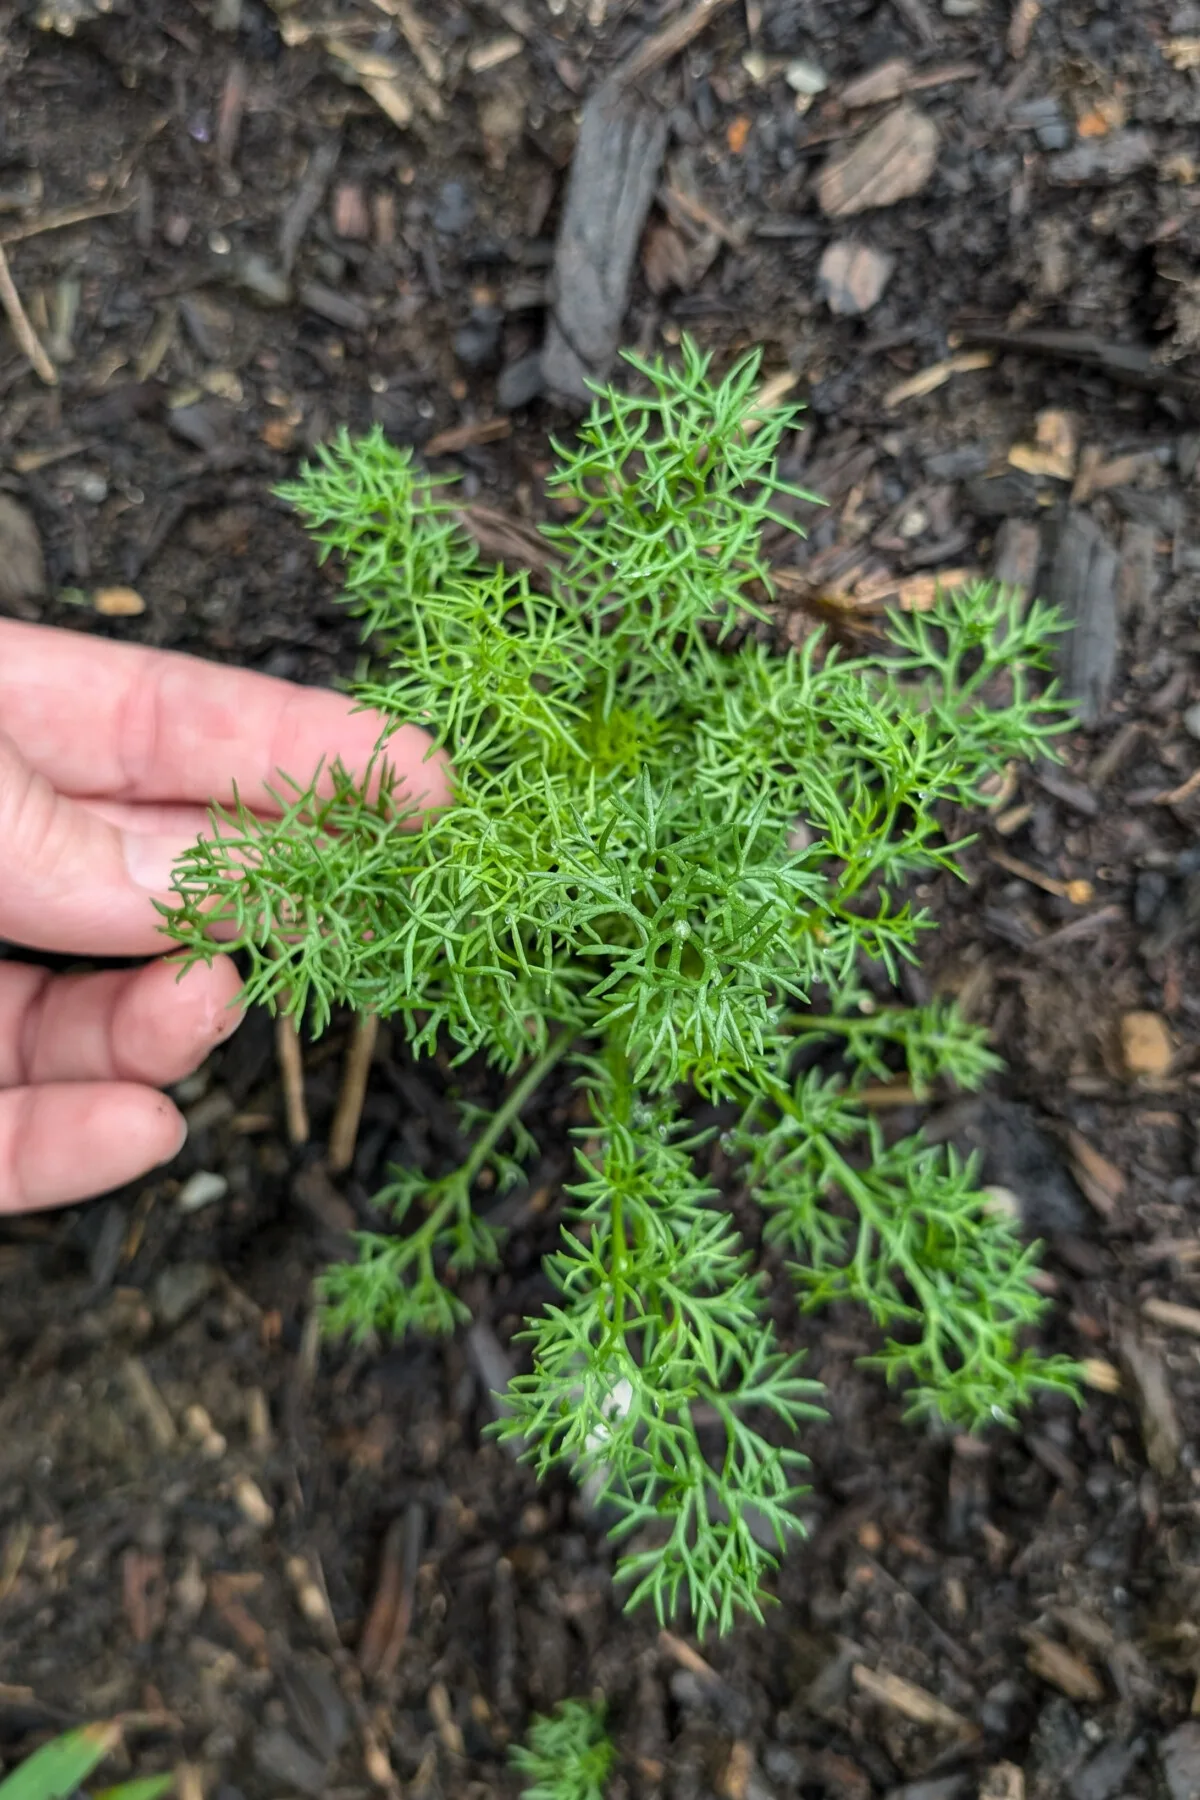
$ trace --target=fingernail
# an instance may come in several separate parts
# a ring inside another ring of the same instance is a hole
[[[122,834],[124,859],[129,876],[135,885],[157,896],[162,896],[171,889],[174,866],[188,846],[179,837],[127,831]]]

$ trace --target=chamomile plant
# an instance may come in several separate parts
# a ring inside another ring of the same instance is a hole
[[[367,780],[333,767],[286,772],[274,821],[233,806],[179,863],[167,929],[193,960],[214,954],[214,934],[244,957],[247,997],[323,1026],[345,1006],[390,1020],[416,1053],[486,1059],[507,1091],[461,1168],[442,1178],[398,1167],[376,1201],[379,1224],[323,1282],[329,1327],[356,1337],[454,1330],[467,1316],[458,1289],[464,1271],[500,1264],[505,1245],[476,1203],[485,1166],[511,1181],[531,1147],[519,1115],[559,1064],[587,1105],[546,1307],[531,1319],[501,1428],[543,1472],[567,1464],[609,1505],[631,1603],[689,1610],[698,1629],[758,1611],[769,1574],[795,1532],[805,1463],[798,1444],[821,1395],[771,1329],[764,1281],[710,1172],[712,1148],[692,1121],[698,1101],[724,1108],[723,1163],[748,1190],[806,1308],[858,1300],[878,1330],[876,1362],[913,1415],[965,1430],[1013,1417],[1042,1389],[1072,1389],[1072,1366],[1026,1342],[1042,1311],[1031,1250],[949,1150],[888,1136],[862,1101],[867,1082],[905,1071],[913,1087],[976,1086],[996,1064],[982,1033],[947,1005],[879,1005],[863,974],[873,962],[893,977],[933,922],[911,896],[920,875],[956,866],[943,826],[1009,759],[1044,753],[1067,716],[1043,670],[1055,616],[985,584],[942,596],[929,612],[897,615],[880,656],[848,655],[818,632],[781,654],[757,625],[774,591],[762,534],[793,531],[776,455],[796,413],[756,409],[757,356],[720,378],[687,341],[675,363],[629,358],[638,391],[602,390],[551,481],[562,523],[546,528],[548,580],[486,562],[459,524],[451,494],[378,429],[355,441],[344,433],[282,490],[326,554],[337,557],[371,657],[355,693],[394,724],[419,720],[453,761],[454,804],[403,820],[383,738]]]

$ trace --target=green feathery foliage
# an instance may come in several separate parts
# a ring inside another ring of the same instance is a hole
[[[601,1703],[570,1699],[559,1703],[552,1715],[536,1715],[529,1724],[526,1743],[510,1747],[509,1762],[522,1778],[521,1792],[525,1800],[604,1800],[605,1787],[615,1758],[615,1748],[606,1732],[604,1707]]]
[[[179,864],[168,929],[192,959],[212,957],[215,933],[246,959],[246,996],[326,1025],[335,1006],[395,1019],[417,1054],[444,1044],[518,1079],[461,1169],[440,1181],[400,1168],[378,1199],[380,1225],[324,1283],[330,1327],[354,1335],[452,1330],[466,1314],[455,1287],[463,1270],[498,1263],[502,1242],[471,1202],[482,1169],[511,1182],[530,1146],[518,1115],[553,1065],[568,1058],[589,1107],[559,1251],[546,1266],[555,1300],[528,1325],[529,1367],[508,1392],[505,1431],[542,1470],[568,1465],[611,1510],[631,1596],[667,1615],[685,1601],[699,1629],[759,1609],[765,1581],[798,1525],[799,1432],[821,1395],[774,1339],[762,1280],[702,1162],[703,1137],[688,1124],[688,1092],[729,1105],[739,1121],[723,1140],[788,1262],[805,1308],[848,1297],[863,1303],[882,1335],[876,1361],[915,1413],[967,1431],[1012,1416],[1042,1389],[1073,1390],[1073,1366],[1024,1345],[1044,1306],[1031,1280],[1033,1254],[953,1155],[912,1138],[890,1143],[859,1097],[866,1080],[903,1071],[920,1092],[940,1081],[975,1088],[997,1064],[981,1033],[945,1005],[879,1009],[863,980],[870,960],[894,975],[932,922],[908,897],[915,875],[956,865],[941,825],[949,806],[981,805],[983,781],[1011,758],[1044,753],[1067,716],[1051,685],[1035,685],[1057,619],[985,584],[941,597],[931,612],[894,618],[886,656],[849,657],[819,634],[781,655],[753,627],[771,583],[762,530],[792,530],[774,458],[795,412],[755,413],[756,357],[718,381],[686,342],[679,367],[628,358],[643,382],[636,396],[604,389],[553,481],[570,522],[547,531],[555,569],[544,593],[525,574],[482,564],[441,489],[377,430],[357,442],[344,435],[282,491],[346,571],[345,596],[376,656],[354,691],[391,722],[420,721],[454,762],[455,805],[420,817],[388,774],[386,733],[366,781],[335,765],[281,786],[279,820],[261,821],[237,804]]]

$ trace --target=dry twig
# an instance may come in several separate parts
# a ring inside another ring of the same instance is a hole
[[[292,1016],[281,1012],[276,1021],[276,1050],[284,1092],[288,1135],[291,1144],[296,1147],[307,1143],[310,1135],[310,1126],[303,1086],[303,1065],[297,1025]]]
[[[375,1013],[360,1013],[355,1016],[353,1033],[343,1073],[342,1085],[330,1133],[328,1153],[328,1166],[331,1172],[341,1173],[352,1164],[370,1070],[378,1035],[379,1020]]]
[[[18,345],[44,383],[51,386],[57,385],[58,377],[55,367],[35,333],[13,281],[3,246],[0,243],[0,303],[7,317]]]
[[[618,85],[627,86],[638,81],[686,48],[718,15],[732,4],[732,0],[697,0],[695,4],[678,18],[649,38],[616,70],[613,79]]]

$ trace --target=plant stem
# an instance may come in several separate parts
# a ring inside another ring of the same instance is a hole
[[[545,1078],[569,1050],[574,1040],[574,1034],[568,1030],[555,1036],[540,1057],[531,1065],[511,1093],[493,1116],[476,1142],[458,1175],[458,1180],[469,1189],[498,1142],[514,1121]]]
[[[376,1013],[359,1013],[355,1017],[352,1037],[344,1069],[342,1086],[329,1138],[328,1165],[331,1172],[340,1173],[348,1169],[353,1159],[370,1070],[378,1035],[379,1019]]]

